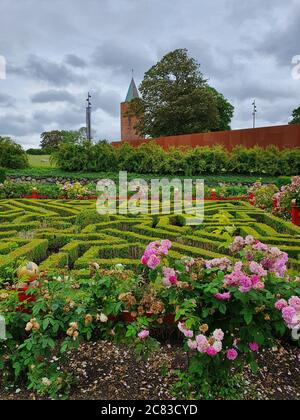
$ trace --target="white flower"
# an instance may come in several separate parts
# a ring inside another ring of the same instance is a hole
[[[105,314],[101,313],[100,316],[100,322],[105,323],[108,321],[108,318]]]
[[[224,334],[222,330],[220,329],[216,329],[213,334],[214,339],[217,341],[222,341],[224,338]]]
[[[43,379],[42,377],[42,385],[47,386],[49,386],[47,387],[51,386],[52,383],[48,378],[44,377]]]
[[[222,350],[222,343],[221,341],[216,341],[213,345],[213,347],[219,354]]]

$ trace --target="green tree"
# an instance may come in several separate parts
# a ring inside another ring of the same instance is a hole
[[[289,124],[293,125],[294,124],[300,124],[300,106],[294,110],[292,114],[292,118],[293,118],[290,122]]]
[[[146,72],[140,87],[142,98],[133,100],[130,105],[128,113],[140,117],[136,129],[140,134],[152,137],[175,135],[222,130],[229,128],[234,108],[216,90],[209,87],[200,69],[200,64],[194,59],[189,57],[187,49],[178,49],[169,53],[159,62]]]
[[[41,134],[41,138],[40,147],[45,153],[51,153],[56,150],[58,149],[59,145],[63,140],[62,132],[58,130],[53,130],[51,131],[46,131]]]
[[[213,87],[209,87],[209,88],[215,96],[216,99],[219,116],[217,124],[214,128],[213,126],[211,131],[226,131],[231,130],[231,121],[233,117],[234,113],[234,106],[230,104],[230,102],[220,93],[214,88]]]
[[[0,166],[7,168],[20,169],[24,168],[28,166],[28,161],[27,156],[23,148],[9,137],[0,137]]]
[[[41,141],[40,146],[43,151],[50,154],[58,150],[60,145],[63,143],[72,144],[80,144],[84,143],[87,139],[86,138],[86,130],[84,126],[78,130],[55,130],[47,132],[43,132],[41,135]]]

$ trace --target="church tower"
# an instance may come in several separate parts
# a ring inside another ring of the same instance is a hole
[[[139,97],[138,90],[135,83],[134,78],[132,78],[128,91],[125,102],[121,103],[121,141],[140,140],[145,139],[136,132],[134,128],[138,121],[138,118],[134,116],[130,116],[126,115],[128,110],[129,104],[132,100]]]

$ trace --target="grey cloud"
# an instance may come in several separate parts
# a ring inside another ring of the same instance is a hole
[[[118,116],[120,111],[120,103],[122,100],[120,93],[117,92],[112,90],[107,90],[109,91],[98,91],[92,92],[92,99],[91,97],[92,105],[92,109],[95,110],[101,109],[105,111],[113,116]]]
[[[68,54],[65,58],[65,63],[76,68],[83,68],[87,67],[87,63],[81,58],[74,54]]]
[[[5,94],[0,93],[0,106],[5,106],[14,107],[14,100],[12,96]]]
[[[63,90],[45,90],[47,91],[42,91],[35,94],[31,97],[31,101],[34,103],[43,103],[62,102],[71,102],[69,103],[75,102],[76,99],[74,95],[73,95],[67,91]]]
[[[18,75],[24,76],[30,79],[35,80],[43,81],[55,86],[64,86],[69,85],[73,83],[82,83],[86,78],[82,75],[78,74],[71,70],[64,64],[53,61],[46,59],[41,56],[34,55],[30,55],[27,60],[24,66],[18,66],[11,63],[8,67],[8,72]]]
[[[232,126],[241,128],[251,126],[251,102],[256,96],[259,106],[258,125],[286,123],[292,111],[300,102],[300,81],[292,80],[290,70],[292,56],[300,54],[299,0],[252,0],[248,2],[237,0],[212,0],[206,3],[195,0],[89,0],[87,4],[79,0],[50,1],[30,0],[19,2],[15,0],[1,0],[0,5],[0,53],[7,58],[7,80],[1,81],[0,108],[0,129],[31,145],[31,138],[38,138],[37,133],[49,128],[77,128],[85,124],[85,99],[88,91],[92,91],[93,125],[100,138],[117,139],[119,135],[119,105],[126,95],[133,67],[137,84],[141,81],[144,73],[166,53],[176,48],[187,48],[200,63],[204,76],[234,104],[236,111]],[[21,120],[22,110],[26,110],[26,118]]]
[[[116,72],[130,76],[132,68],[138,74],[143,74],[148,68],[154,64],[147,44],[144,45],[136,41],[133,46],[131,42],[127,42],[123,37],[122,41],[111,39],[104,42],[96,48],[92,55],[92,63],[96,66],[102,68],[109,68]]]
[[[275,57],[276,57],[280,65],[286,66],[290,66],[291,64],[292,57],[300,54],[300,47],[299,43],[300,35],[300,11],[298,5],[298,10],[296,9],[290,14],[289,18],[284,26],[278,30],[275,26],[269,33],[267,39],[263,40],[259,48],[262,53],[266,53]]]

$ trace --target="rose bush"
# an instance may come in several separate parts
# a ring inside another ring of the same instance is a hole
[[[290,184],[282,186],[280,191],[273,197],[277,200],[278,206],[276,213],[279,215],[288,219],[290,219],[291,215],[291,209],[293,200],[300,207],[300,176],[295,176],[297,177],[293,177]]]
[[[39,286],[28,291],[29,300],[20,304],[17,293],[14,289],[4,290],[0,299],[0,313],[5,316],[7,327],[7,340],[0,344],[0,362],[2,381],[16,384],[21,380],[26,381],[28,388],[53,398],[65,398],[74,380],[67,363],[68,352],[77,348],[82,341],[101,339],[107,339],[127,344],[134,349],[138,358],[148,355],[159,347],[158,339],[162,330],[172,331],[179,330],[184,344],[184,350],[190,356],[187,369],[178,373],[178,381],[173,391],[188,398],[224,398],[236,396],[236,379],[247,363],[257,371],[256,356],[262,347],[272,346],[275,340],[282,338],[291,340],[290,329],[299,326],[300,279],[289,277],[287,269],[288,255],[274,247],[270,247],[249,236],[247,238],[237,237],[228,249],[228,257],[207,261],[187,257],[179,260],[170,257],[171,241],[165,240],[152,242],[146,249],[141,259],[141,274],[136,274],[120,266],[101,271],[96,263],[90,264],[90,281],[57,276],[51,279],[47,273],[42,273]]]

